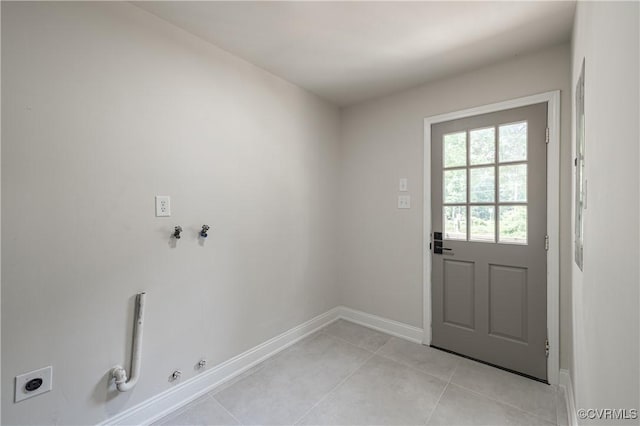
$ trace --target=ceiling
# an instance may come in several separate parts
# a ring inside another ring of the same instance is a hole
[[[446,2],[379,2],[375,1],[339,2],[203,1],[144,1],[136,5],[252,63],[341,106],[352,104],[412,87],[453,73],[457,73],[568,41],[571,35],[575,5],[574,1]]]

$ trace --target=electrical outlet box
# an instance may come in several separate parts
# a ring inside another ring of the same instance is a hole
[[[400,178],[399,181],[399,191],[404,192],[408,191],[408,179],[406,178]]]
[[[19,375],[15,377],[15,391],[14,402],[19,402],[25,399],[45,393],[52,390],[52,366],[48,366],[43,368]]]
[[[159,195],[155,197],[156,217],[167,217],[171,216],[170,196],[159,196]]]
[[[398,209],[410,209],[411,206],[410,201],[410,196],[408,195],[400,195],[402,196],[398,196]]]

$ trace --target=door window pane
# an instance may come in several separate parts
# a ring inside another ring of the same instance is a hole
[[[453,167],[464,166],[467,164],[466,157],[467,159],[466,148],[466,132],[462,132],[444,135],[443,140],[444,168]]]
[[[503,125],[499,127],[499,162],[519,161],[527,160],[527,121],[518,123]]]
[[[466,203],[466,169],[458,169],[454,170],[444,170],[444,203]]]
[[[499,242],[504,243],[527,244],[527,206],[499,206]]]
[[[444,230],[444,235],[445,239],[466,240],[467,238],[466,213],[466,206],[446,206],[443,208]]]
[[[495,128],[491,127],[490,128],[480,129],[470,131],[470,165],[490,164],[495,162]]]
[[[499,196],[501,202],[527,202],[527,164],[517,164],[519,165],[499,166]]]
[[[481,168],[470,168],[470,202],[493,202],[495,197],[495,167],[483,167]]]
[[[494,206],[470,206],[470,240],[476,241],[495,242],[495,210]]]

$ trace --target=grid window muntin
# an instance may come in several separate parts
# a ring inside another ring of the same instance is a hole
[[[466,164],[449,167],[444,167],[445,149],[446,149],[444,141],[446,136],[459,134],[463,131],[458,131],[444,134],[442,138],[443,154],[443,172],[442,187],[443,199],[442,208],[444,239],[449,240],[522,245],[528,245],[528,144],[528,121],[518,121],[509,123],[503,123],[493,126],[487,126],[465,130],[466,156]],[[527,201],[517,202],[500,201],[500,166],[511,166],[514,165],[527,165],[526,186]],[[525,159],[510,161],[500,161],[500,127],[524,123],[526,131],[525,142]],[[508,207],[510,206],[524,206],[526,211],[525,218],[525,239],[520,241],[510,239],[501,239],[500,232],[500,207]],[[470,191],[470,181],[471,169],[494,167],[494,202],[471,202]],[[471,164],[471,131],[484,130],[494,127],[494,158],[493,163]],[[493,241],[486,239],[471,239],[471,208],[477,206],[493,207],[493,216],[494,228]],[[448,203],[444,202],[444,196],[446,192],[444,175],[447,170],[466,170],[466,202],[458,202]],[[451,238],[447,236],[445,223],[446,219],[445,212],[447,207],[465,207],[466,238]]]

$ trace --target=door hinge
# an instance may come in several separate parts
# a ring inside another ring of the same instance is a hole
[[[548,144],[549,144],[550,138],[550,131],[549,127],[546,128],[545,139],[545,143]]]
[[[545,341],[545,355],[548,359],[549,355],[549,341],[547,338]]]
[[[544,241],[545,246],[545,250],[548,251],[549,249],[549,236],[547,235],[545,235],[545,241],[544,239],[545,243]]]

